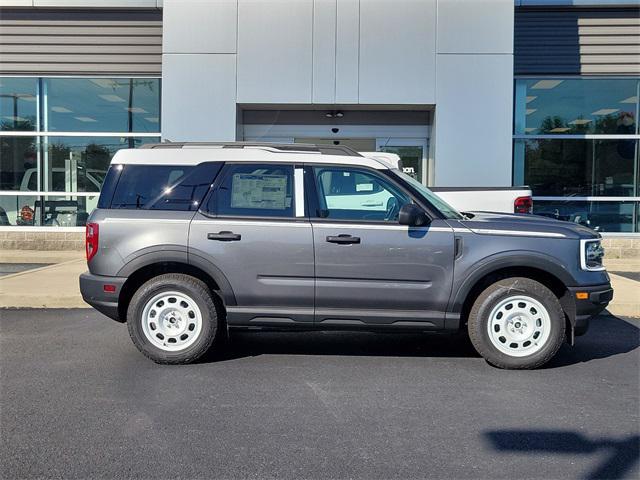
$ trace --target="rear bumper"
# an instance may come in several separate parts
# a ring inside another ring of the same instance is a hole
[[[609,303],[613,298],[613,290],[610,283],[600,284],[600,285],[580,287],[569,287],[569,290],[575,302],[575,315],[574,334],[577,336],[582,335],[587,332],[590,318],[604,310]],[[583,292],[587,293],[587,299],[578,299],[575,295],[579,292]]]
[[[112,319],[123,323],[126,320],[120,318],[118,310],[118,300],[122,287],[127,279],[124,277],[111,277],[94,275],[89,272],[85,272],[79,277],[80,290],[84,301],[100,312]],[[113,285],[116,291],[110,292],[104,292],[105,285]]]

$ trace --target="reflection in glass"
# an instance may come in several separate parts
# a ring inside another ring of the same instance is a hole
[[[541,200],[536,199],[533,206],[534,214],[572,222],[587,226],[601,232],[639,232],[638,221],[640,202],[628,201],[573,201],[569,199],[562,201]]]
[[[638,140],[633,140],[537,139],[516,140],[514,172],[522,172],[523,179],[514,178],[515,183],[530,185],[535,196],[614,196],[627,197],[636,195],[637,183],[636,173],[638,169]]]
[[[34,191],[38,191],[37,165],[38,159],[38,141],[37,137],[0,137],[0,190],[11,190]]]
[[[419,181],[422,182],[423,176],[423,147],[419,146],[391,146],[385,145],[380,148],[380,151],[397,154],[401,158],[402,164],[402,171]]]
[[[51,196],[21,195],[8,195],[0,194],[0,226],[40,226],[73,227],[84,226],[90,214],[96,206],[98,201],[98,194],[90,196]]]
[[[7,131],[33,131],[37,129],[37,84],[38,80],[34,78],[0,77],[0,130]]]
[[[48,112],[46,112],[49,131],[135,132],[160,132],[160,80],[149,78],[100,78],[96,79],[70,78],[51,78],[44,80],[44,87],[47,97]]]
[[[515,134],[635,134],[637,130],[638,94],[638,79],[516,79]]]
[[[49,168],[44,182],[46,191],[89,192],[99,192],[112,158],[116,151],[125,148],[134,148],[144,144],[157,142],[157,138],[111,137],[45,137],[45,149],[48,155],[48,162]]]

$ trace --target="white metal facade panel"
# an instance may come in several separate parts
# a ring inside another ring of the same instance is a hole
[[[201,0],[166,0],[164,4],[164,26],[163,53],[236,53],[237,37],[237,0],[216,0],[214,4]],[[194,28],[194,25],[206,25],[206,28]]]
[[[337,4],[336,19],[335,98],[336,103],[353,104],[358,103],[359,76],[360,20],[359,16],[360,0],[339,0]]]
[[[437,9],[437,43],[438,53],[494,53],[513,54],[514,5],[512,0],[438,0]]]
[[[360,2],[360,49],[359,72],[359,104],[435,104],[436,6],[435,0],[369,0]]]
[[[238,103],[311,103],[312,95],[312,62],[313,0],[239,0],[238,11],[238,87]]]
[[[335,103],[335,95],[336,27],[336,16],[337,0],[314,0],[313,17],[313,86],[312,99],[313,103]]]
[[[437,74],[437,99],[435,126],[436,157],[435,168],[435,186],[511,186],[512,158],[511,141],[513,89],[513,57],[509,55],[474,55],[458,54],[454,55],[438,55]]]
[[[194,55],[172,54],[163,55],[162,136],[164,140],[181,141],[234,141],[236,136],[236,86],[235,55],[223,54],[198,54]]]

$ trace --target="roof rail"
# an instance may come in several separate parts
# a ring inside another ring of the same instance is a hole
[[[297,143],[242,142],[162,142],[164,143],[145,144],[138,148],[147,149],[159,149],[170,148],[179,149],[193,147],[197,148],[202,147],[211,147],[237,149],[248,148],[263,148],[270,151],[277,151],[280,153],[318,153],[324,155],[363,156],[349,146],[339,145],[309,144]]]

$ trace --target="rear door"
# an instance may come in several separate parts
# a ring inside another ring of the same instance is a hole
[[[454,249],[454,237],[452,229],[444,220],[435,219],[426,227],[409,227],[398,224],[398,212],[401,206],[412,201],[411,195],[392,179],[379,171],[360,167],[327,165],[310,167],[307,175],[314,179],[308,184],[315,193],[310,212],[314,235],[316,263],[316,324],[320,326],[344,327],[371,326],[417,327],[428,329],[443,328],[444,316],[452,284]]]
[[[314,300],[314,257],[311,224],[305,215],[303,185],[303,168],[290,164],[256,164],[243,162],[226,164],[204,204],[191,223],[189,238],[189,257],[191,263],[214,266],[226,277],[234,293],[236,305],[226,305],[229,325],[260,326],[312,325]]]

